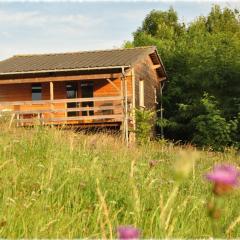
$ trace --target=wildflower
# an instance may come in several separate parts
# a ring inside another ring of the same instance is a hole
[[[153,160],[149,161],[149,167],[151,168],[157,165],[158,163],[158,161],[156,160]]]
[[[239,181],[240,172],[233,166],[224,164],[225,165],[219,165],[214,168],[213,171],[207,174],[206,177],[208,180],[214,183],[214,188],[213,190],[214,194],[218,195],[222,195],[229,192],[235,187],[238,185]]]
[[[217,237],[222,236],[222,231],[218,221],[221,217],[223,212],[224,206],[223,207],[224,202],[222,200],[221,196],[232,191],[234,187],[238,186],[240,173],[237,169],[237,168],[232,165],[222,164],[223,165],[218,165],[214,167],[214,169],[210,172],[205,175],[206,179],[210,181],[214,184],[213,191],[213,192],[216,196],[212,196],[207,205],[209,217],[211,218],[212,224],[212,229],[214,237]]]
[[[137,229],[131,226],[119,226],[117,230],[119,239],[138,239],[140,235],[140,231]]]

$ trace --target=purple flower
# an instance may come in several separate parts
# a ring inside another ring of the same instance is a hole
[[[214,183],[214,187],[213,192],[218,195],[221,195],[232,190],[232,188],[238,185],[239,183],[239,179],[240,173],[237,169],[237,168],[231,165],[228,165],[225,164],[221,165],[217,165],[213,170],[213,171],[207,174],[206,177],[208,180]]]
[[[140,231],[137,229],[131,226],[119,226],[117,230],[118,234],[118,238],[121,239],[138,239],[140,235]]]
[[[215,183],[220,183],[228,185],[234,186],[238,184],[238,177],[240,176],[240,172],[233,166],[229,165],[219,165],[215,167],[214,170],[206,175],[207,179]]]

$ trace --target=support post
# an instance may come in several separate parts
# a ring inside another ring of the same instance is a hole
[[[50,83],[50,99],[51,101],[54,100],[54,85],[52,81]],[[51,118],[54,118],[54,116],[53,112],[54,106],[52,102],[51,102],[50,106],[51,112],[50,116],[51,114]]]
[[[124,141],[125,137],[125,116],[124,101],[124,89],[123,76],[119,79],[121,79],[121,90],[120,95],[122,100],[121,101],[122,111],[123,115],[121,128],[122,134],[122,141]]]
[[[17,127],[21,126],[20,125],[20,120],[19,122],[20,118],[20,114],[18,114],[16,115],[17,123]]]
[[[160,82],[160,112],[161,126],[160,125],[161,131],[161,139],[164,139],[164,132],[162,123],[163,119],[163,109],[164,111],[163,106],[163,93],[164,83]]]
[[[132,107],[131,111],[132,119],[133,131],[129,133],[130,137],[130,142],[133,142],[133,144],[136,140],[136,115],[135,110],[136,106],[135,91],[136,90],[135,87],[135,72],[133,68],[131,71],[132,87]]]
[[[128,98],[127,87],[127,83],[125,75],[124,68],[122,68],[122,72],[123,86],[124,105],[124,134],[126,145],[128,146],[129,143],[128,130],[129,132],[128,127]]]
[[[50,83],[50,100],[54,100],[54,86],[52,80]]]

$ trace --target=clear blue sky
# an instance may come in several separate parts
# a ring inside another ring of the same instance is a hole
[[[214,1],[187,1],[183,2],[177,1],[130,1],[118,2],[114,1],[102,2],[97,1],[87,2],[68,2],[47,2],[40,1],[36,2],[9,2],[0,0],[0,60],[15,54],[77,51],[84,50],[107,49],[117,47],[121,47],[124,41],[132,39],[132,34],[141,24],[145,16],[153,9],[166,10],[171,6],[178,12],[180,20],[187,23],[194,19],[200,15],[207,15],[213,5]],[[218,3],[223,7],[226,6],[233,8],[240,8],[240,1],[230,1],[226,2],[222,1]]]

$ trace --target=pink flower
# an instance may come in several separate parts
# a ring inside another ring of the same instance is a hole
[[[219,165],[215,167],[214,170],[206,175],[207,179],[215,183],[220,183],[234,186],[238,184],[238,177],[240,176],[240,172],[233,166],[229,165]]]
[[[232,188],[238,185],[239,184],[239,180],[240,172],[234,166],[225,164],[223,165],[217,165],[213,170],[213,171],[207,174],[206,177],[208,180],[214,183],[214,188],[213,192],[218,195],[221,195],[232,190]]]
[[[119,239],[138,239],[140,235],[140,231],[137,229],[131,226],[119,226],[117,230]]]

